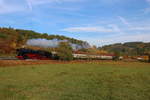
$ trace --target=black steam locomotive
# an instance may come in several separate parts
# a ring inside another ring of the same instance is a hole
[[[45,60],[49,60],[54,58],[54,57],[51,52],[49,52],[41,50],[34,50],[22,48],[21,49],[17,49],[17,58],[21,60],[28,59],[34,59]]]

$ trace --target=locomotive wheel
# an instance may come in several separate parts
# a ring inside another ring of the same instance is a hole
[[[29,57],[27,55],[23,55],[24,60],[25,59],[29,59]]]

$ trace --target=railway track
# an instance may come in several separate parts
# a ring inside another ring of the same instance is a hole
[[[0,60],[20,60],[18,58],[14,57],[0,57]]]

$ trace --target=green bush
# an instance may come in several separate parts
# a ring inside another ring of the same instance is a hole
[[[60,60],[67,60],[68,61],[73,60],[72,49],[72,48],[69,44],[68,42],[61,42],[59,45],[57,53],[58,53],[58,56]]]
[[[7,35],[2,33],[0,33],[0,38],[7,38]]]

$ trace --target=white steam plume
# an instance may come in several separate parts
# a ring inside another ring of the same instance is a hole
[[[81,45],[77,44],[70,43],[68,40],[64,40],[52,39],[53,40],[42,39],[38,38],[40,39],[30,39],[27,41],[27,45],[33,46],[37,46],[47,48],[53,48],[58,47],[59,43],[62,42],[69,42],[69,43],[73,50],[76,50],[84,48],[90,48],[90,45],[87,43],[82,43]]]

